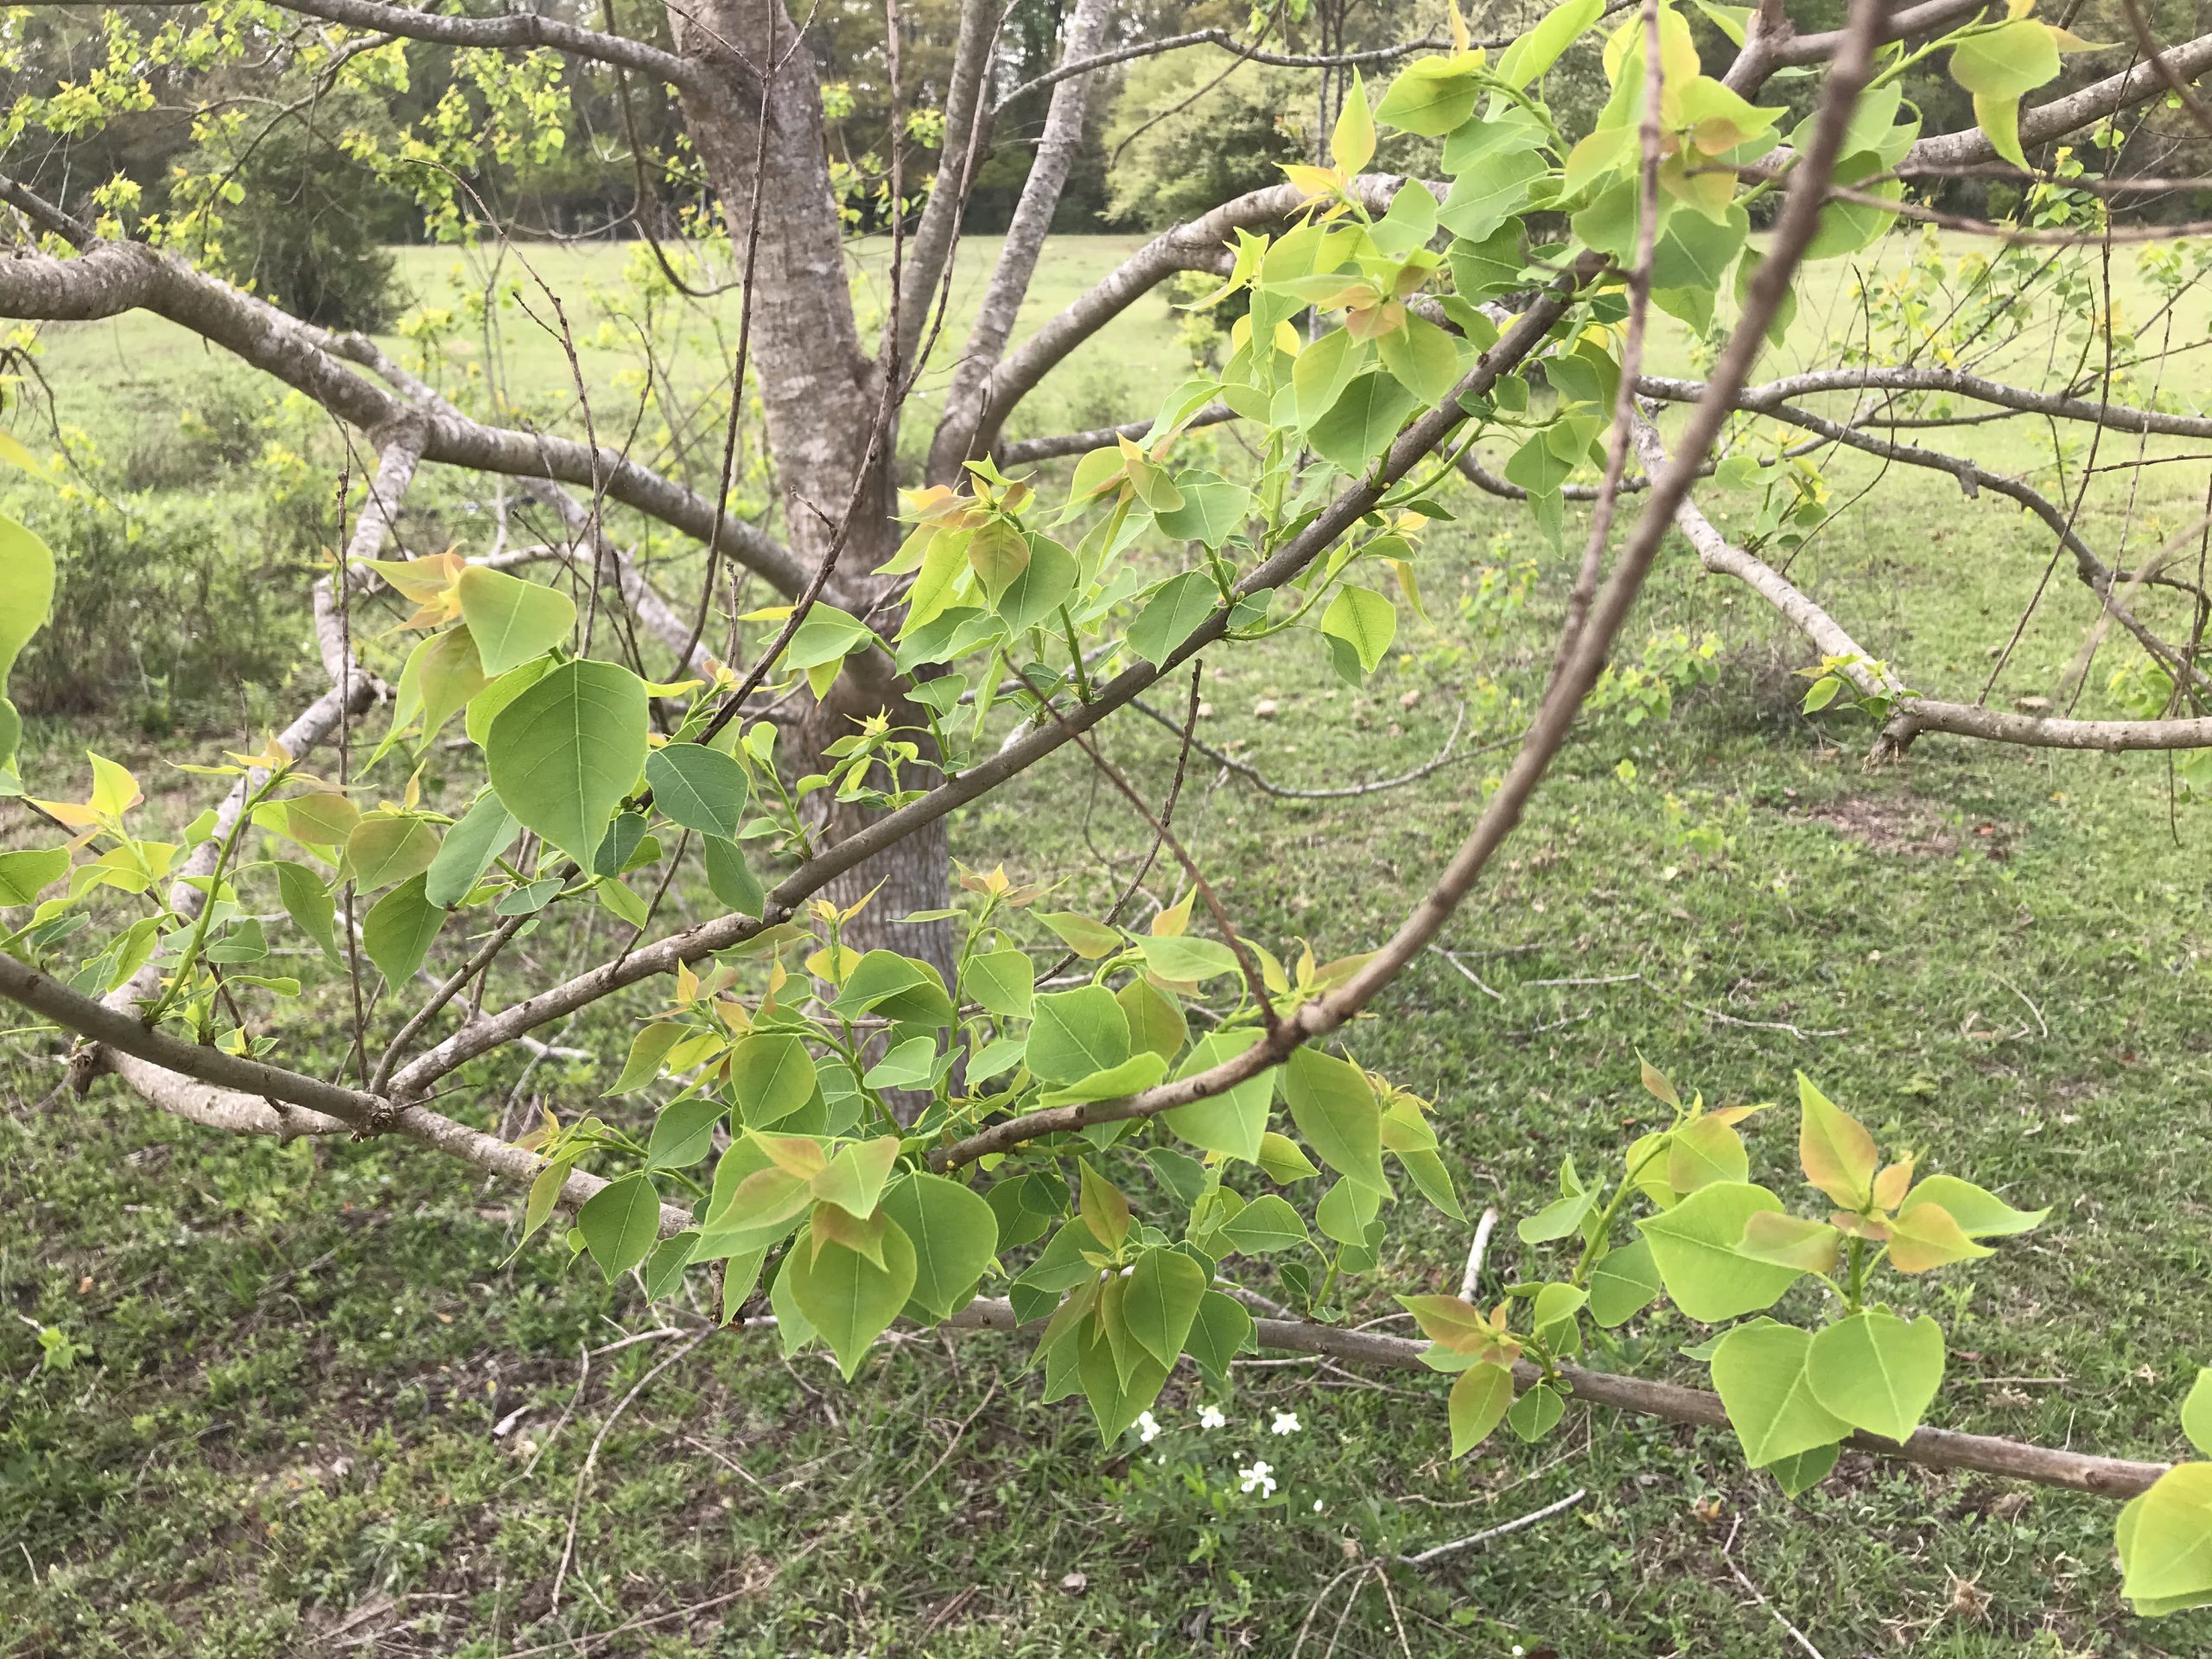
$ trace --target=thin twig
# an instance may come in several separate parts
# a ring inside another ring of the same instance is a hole
[[[1475,1294],[1490,1239],[1499,1220],[1497,1209],[1487,1206],[1480,1217],[1466,1262],[1459,1291],[1460,1300],[1471,1302]]]
[[[1468,1536],[1410,1554],[1401,1554],[1395,1558],[1399,1564],[1417,1567],[1451,1554],[1531,1527],[1580,1504],[1587,1496],[1586,1489],[1578,1489],[1569,1496],[1543,1508]]]

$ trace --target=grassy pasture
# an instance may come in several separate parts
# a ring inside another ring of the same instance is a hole
[[[1827,1655],[2193,1655],[2212,1643],[2212,1614],[2144,1624],[2118,1607],[2107,1503],[1853,1459],[1794,1506],[1744,1469],[1728,1437],[1575,1412],[1553,1440],[1447,1461],[1440,1387],[1274,1363],[1243,1369],[1224,1428],[1201,1429],[1196,1378],[1171,1382],[1160,1441],[1102,1450],[1077,1405],[1045,1406],[1014,1344],[985,1335],[892,1344],[849,1389],[817,1357],[783,1362],[766,1332],[709,1335],[536,1245],[505,1263],[519,1222],[514,1195],[402,1148],[224,1141],[149,1114],[111,1083],[57,1100],[52,1045],[16,1037],[0,1086],[0,1651],[11,1655],[522,1654],[985,1656],[1235,1650],[1374,1654],[1770,1656],[1791,1649],[1778,1613]],[[2212,986],[2206,805],[2171,797],[2163,760],[2005,752],[1928,737],[1903,767],[1865,772],[1866,722],[1796,711],[1808,649],[1749,594],[1708,578],[1675,543],[1626,637],[1719,634],[1720,675],[1656,720],[1594,715],[1450,935],[1351,1039],[1361,1058],[1434,1098],[1461,1192],[1518,1217],[1544,1201],[1560,1158],[1602,1167],[1646,1120],[1637,1053],[1713,1098],[1786,1101],[1801,1066],[1891,1142],[2054,1214],[2031,1240],[1904,1291],[1947,1319],[1954,1356],[1936,1421],[2129,1455],[2177,1455],[2177,1404],[2212,1332],[2212,1068],[2199,1001]],[[1356,691],[1296,632],[1209,660],[1202,737],[1306,788],[1398,774],[1435,755],[1465,699],[1471,745],[1505,737],[1535,685],[1568,578],[1518,509],[1467,493],[1421,555],[1433,628],[1404,622],[1402,655]],[[1826,467],[1836,500],[1871,492],[1801,553],[1795,574],[1917,689],[1974,697],[2052,553],[2040,525],[1942,477],[1844,458]],[[1284,803],[1195,761],[1179,828],[1242,923],[1271,945],[1363,950],[1386,931],[1465,830],[1494,750],[1382,796]],[[956,820],[957,856],[1064,884],[1071,908],[1103,908],[1149,840],[1074,755],[1046,763]],[[112,446],[175,416],[220,367],[169,329],[129,319],[54,334],[43,365],[69,418]],[[1153,297],[1084,352],[1039,428],[1142,414],[1181,374],[1171,314]],[[2207,483],[2202,461],[2100,476],[2082,519],[2099,547],[2151,549],[2188,523]],[[49,716],[32,726],[34,793],[66,790],[88,742],[136,766],[160,815],[181,823],[206,796],[130,729]],[[2096,612],[2062,565],[1993,696],[2064,696]],[[565,1115],[593,1106],[626,1043],[628,1009],[605,1009],[556,1039],[594,1058],[543,1062],[526,1086]],[[1465,1237],[1408,1205],[1394,1230],[1389,1289],[1455,1283]],[[1474,1533],[1583,1490],[1557,1519],[1380,1582],[1359,1566]],[[1132,245],[1102,238],[1056,249],[1024,327],[1094,280]],[[2048,461],[2041,423],[2020,419],[1928,436],[2009,469]],[[565,354],[510,316],[504,370],[520,396],[563,397]],[[1126,716],[1109,728],[1108,753],[1156,798],[1175,760],[1169,734]],[[1847,274],[1814,271],[1775,372],[1811,361]],[[517,1087],[519,1058],[496,1057],[461,1075],[454,1109],[493,1115]],[[613,282],[614,250],[531,251],[556,292]],[[1754,1175],[1790,1184],[1795,1112],[1752,1120]],[[335,1000],[286,1016],[288,1053],[340,1053]],[[1694,1379],[1673,1350],[1702,1333],[1666,1313],[1645,1327],[1640,1364]],[[579,358],[595,404],[613,407],[635,354],[587,344]],[[1478,602],[1483,570],[1538,565],[1527,605],[1499,614]],[[536,960],[550,972],[609,939],[549,930]],[[89,1348],[67,1370],[41,1365],[40,1325]],[[2107,641],[2083,680],[2082,712],[2108,713]],[[195,486],[254,499],[265,484],[244,464]],[[415,252],[407,270],[427,302],[452,255]],[[1541,1270],[1508,1230],[1492,1262],[1512,1278]],[[2198,402],[2202,365],[2181,356],[2164,388]],[[1259,1458],[1281,1483],[1270,1502],[1236,1490]],[[953,289],[957,315],[991,248],[979,238]],[[2201,299],[2177,320],[2177,346],[2206,331]],[[1687,343],[1666,331],[1659,365],[1688,367]],[[704,914],[706,894],[679,883],[676,916]],[[579,336],[610,320],[577,302]]]

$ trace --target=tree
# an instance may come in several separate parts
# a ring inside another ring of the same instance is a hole
[[[747,284],[730,384],[756,386],[779,509],[770,525],[730,512],[625,449],[467,414],[365,339],[329,334],[199,271],[171,246],[122,239],[18,182],[0,195],[45,245],[0,263],[0,313],[19,317],[168,316],[315,398],[377,454],[345,556],[317,593],[327,691],[259,752],[213,768],[230,791],[183,849],[140,836],[135,779],[96,758],[85,798],[29,803],[63,836],[54,845],[0,855],[0,895],[29,912],[0,959],[0,995],[80,1038],[79,1071],[111,1070],[162,1109],[220,1129],[278,1135],[397,1135],[528,1185],[526,1236],[569,1209],[570,1248],[657,1293],[690,1270],[719,1274],[726,1315],[760,1286],[788,1343],[819,1340],[850,1375],[900,1315],[1000,1329],[1035,1325],[1049,1393],[1082,1392],[1109,1440],[1185,1357],[1214,1373],[1254,1344],[1454,1375],[1448,1418],[1463,1452],[1501,1422],[1548,1433],[1567,1395],[1685,1421],[1726,1422],[1788,1488],[1817,1480],[1844,1444],[2120,1496],[2123,1591],[2147,1615],[2212,1601],[2205,1464],[2165,1468],[1922,1426],[1945,1366],[1934,1321],[1884,1306],[1887,1271],[1916,1274],[1988,1252],[2043,1219],[1945,1173],[1916,1178],[1809,1080],[1801,1081],[1800,1153],[1815,1214],[1747,1180],[1738,1109],[1711,1109],[1648,1068],[1665,1119],[1596,1185],[1561,1170],[1561,1198],[1519,1228],[1530,1243],[1574,1241],[1558,1277],[1484,1310],[1461,1294],[1406,1299],[1426,1343],[1349,1330],[1325,1319],[1376,1262],[1393,1167],[1426,1203],[1461,1216],[1424,1102],[1327,1049],[1435,938],[1511,833],[1607,666],[1640,588],[1670,530],[1806,634],[1819,653],[1807,706],[1857,709],[1892,760],[1931,734],[2114,752],[2210,747],[2197,591],[2159,561],[2120,570],[2091,545],[2066,507],[2020,480],[1895,435],[1899,423],[1951,420],[1944,399],[2034,412],[2101,431],[2212,436],[2212,419],[2129,398],[2132,343],[2080,271],[2033,249],[2107,249],[2142,233],[2062,145],[2168,97],[2212,130],[2191,79],[2212,67],[2212,36],[2159,43],[2078,91],[2031,102],[2086,46],[2066,29],[1951,0],[1853,2],[1833,30],[1795,25],[1785,8],[1709,11],[1734,49],[1709,73],[1688,22],[1649,1],[1566,0],[1530,29],[1478,48],[1453,11],[1441,49],[1397,70],[1378,102],[1356,71],[1409,54],[1348,52],[1326,155],[1163,233],[1020,346],[1010,343],[1084,126],[1090,72],[1141,54],[1109,45],[1109,0],[1067,15],[1050,114],[976,316],[945,389],[918,488],[894,489],[902,417],[988,125],[995,10],[965,5],[946,82],[935,186],[915,204],[900,120],[898,11],[884,35],[892,120],[881,201],[894,227],[880,327],[863,327],[849,282],[814,62],[778,0],[672,9],[665,43],[601,32],[564,16],[417,13],[378,0],[290,0],[226,19],[220,49],[268,51],[277,35],[312,73],[339,73],[386,49],[379,36],[450,47],[480,98],[446,133],[470,160],[559,130],[556,67],[600,65],[672,89]],[[1418,544],[1447,469],[1525,505],[1577,571],[1542,701],[1465,839],[1376,948],[1287,961],[1240,931],[1171,823],[1102,759],[1090,733],[1205,652],[1294,626],[1356,682],[1394,638]],[[2097,601],[2147,692],[2142,719],[2099,720],[1924,698],[1766,558],[1821,518],[1816,449],[1838,444],[2018,504]],[[963,872],[948,906],[945,815],[1071,744],[1152,821],[1189,893],[1145,931],[1038,907],[1044,894]],[[2021,207],[1948,317],[1904,307],[1851,361],[1758,382],[1758,355],[1792,307],[1801,266],[1862,250],[1905,216],[1921,177],[2009,167]],[[1151,420],[1058,440],[1001,441],[1020,403],[1077,344],[1170,275],[1214,271],[1249,306],[1219,374],[1182,387]],[[665,1076],[679,1096],[647,1127],[588,1115],[509,1144],[429,1103],[550,1020],[645,984],[657,1011],[610,1095]],[[424,462],[532,480],[574,531],[580,604],[511,556],[391,551],[402,502]],[[352,1082],[275,1058],[265,1000],[297,988],[254,970],[273,900],[349,984],[357,1010],[379,976],[394,1002],[449,927],[470,933],[389,1039],[361,1014]],[[609,500],[703,543],[706,597],[733,561],[785,596],[742,673],[687,623],[607,529]],[[516,938],[553,905],[598,904],[626,924],[618,954],[480,1018],[459,1001]],[[1582,1368],[1595,1336],[1666,1295],[1689,1318],[1731,1326],[1710,1350],[1716,1395]],[[2018,328],[2030,296],[2094,308],[2077,353],[2044,386],[1977,373],[1956,331]],[[389,589],[421,636],[365,759],[351,723],[376,695],[354,648],[354,607]],[[52,562],[28,531],[1,542],[0,668],[45,611]],[[425,804],[409,764],[457,715],[487,781],[451,813]],[[623,878],[664,884],[693,851],[726,914],[654,939],[652,906]],[[1933,52],[1972,99],[1976,124],[1928,133],[1898,75]],[[1589,123],[1561,129],[1544,89],[1570,49],[1596,50],[1609,91]],[[1255,461],[1239,478],[1180,465],[1176,440],[1202,421],[1246,423]],[[1701,380],[1646,372],[1655,305],[1706,332]],[[1381,127],[1441,142],[1442,185],[1369,173]],[[1752,535],[1731,542],[1700,512],[1700,483],[1758,490]],[[1293,1254],[1263,1307],[1228,1294],[1224,1257]],[[1054,989],[1017,941],[1042,929],[1089,966],[1085,983]],[[1830,1293],[1815,1329],[1750,1317],[1809,1275]],[[767,698],[804,683],[816,699],[786,766]],[[1802,119],[1752,101],[1782,72],[1813,72],[1819,92]],[[625,626],[663,641],[674,683],[645,679]],[[1079,455],[1054,507],[1021,466]],[[2199,1449],[2212,1451],[2202,1380],[2182,1408]],[[922,943],[861,928],[917,910]],[[995,1261],[1014,1255],[1006,1299],[976,1294]],[[66,88],[22,123],[106,95]],[[1173,558],[1155,581],[1130,556],[1141,541]],[[789,867],[771,887],[747,844],[764,843]],[[1020,723],[995,748],[985,718],[1007,704]],[[348,791],[368,779],[398,798],[364,810]],[[2195,280],[2177,248],[2162,249],[2176,290]],[[1839,417],[1809,404],[1826,391],[1857,400]]]

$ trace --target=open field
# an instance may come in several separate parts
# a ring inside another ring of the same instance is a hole
[[[1852,1459],[1792,1510],[1724,1436],[1579,1413],[1541,1447],[1501,1439],[1449,1463],[1440,1385],[1267,1363],[1242,1367],[1224,1428],[1201,1430],[1197,1378],[1171,1382],[1159,1442],[1102,1450],[1077,1402],[1046,1408],[1014,1342],[983,1334],[891,1344],[853,1389],[817,1357],[782,1362],[766,1333],[712,1332],[534,1244],[512,1261],[516,1196],[404,1147],[226,1141],[153,1116],[112,1083],[54,1098],[58,1049],[20,1037],[0,1061],[0,1654],[111,1655],[1037,1655],[1234,1650],[1355,1654],[1768,1656],[1792,1649],[1779,1616],[1829,1658],[1907,1651],[1952,1659],[2201,1654],[2212,1645],[2212,1611],[2149,1624],[2120,1609],[2107,1503]],[[1516,1218],[1544,1201],[1560,1157],[1600,1166],[1646,1120],[1637,1053],[1714,1100],[1787,1100],[1801,1067],[1878,1135],[2053,1217],[2024,1243],[1914,1287],[1950,1324],[1953,1366],[1934,1421],[2120,1454],[2175,1456],[2178,1394],[2212,1352],[2212,922],[2204,873],[2212,805],[2177,793],[2164,760],[2004,752],[1929,736],[1900,768],[1866,772],[1866,721],[1796,711],[1808,648],[1675,544],[1626,639],[1719,636],[1717,683],[1678,691],[1667,718],[1595,714],[1446,943],[1396,984],[1359,1058],[1433,1098],[1459,1190]],[[1470,747],[1512,736],[1568,582],[1520,508],[1465,493],[1421,556],[1433,626],[1360,692],[1328,681],[1303,632],[1209,658],[1202,735],[1287,784],[1315,787],[1400,773],[1435,755],[1465,699]],[[1825,466],[1837,502],[1877,486],[1801,553],[1795,574],[1918,690],[1974,698],[2052,554],[2040,525],[1946,479],[1847,458]],[[1324,957],[1370,946],[1462,834],[1494,749],[1380,797],[1285,803],[1196,762],[1179,824],[1241,923],[1274,946],[1307,937]],[[957,856],[1065,885],[1071,908],[1102,907],[1149,840],[1073,754],[1049,762],[954,822]],[[41,365],[62,410],[112,456],[160,436],[224,370],[162,326],[130,320],[57,334]],[[1171,313],[1152,296],[1084,354],[1039,428],[1141,414],[1183,373]],[[139,729],[113,715],[34,719],[23,770],[38,794],[66,789],[88,743],[130,762],[173,822],[199,810],[206,781],[166,771]],[[2136,558],[2191,522],[2208,481],[2202,460],[2111,476],[2083,509],[2091,539]],[[2062,565],[1992,697],[2067,696],[2096,610]],[[543,1065],[521,1085],[566,1116],[595,1103],[628,1035],[609,1011],[555,1039],[594,1058]],[[1449,1287],[1466,1238],[1408,1210],[1376,1292]],[[195,491],[266,530],[267,454],[244,445],[240,461],[132,497],[132,512]],[[1470,1535],[1580,1491],[1582,1503],[1541,1525],[1379,1582],[1347,1568]],[[2010,469],[2048,459],[2046,429],[2024,418],[1929,436]],[[1024,327],[1096,277],[1130,242],[1061,244]],[[556,404],[566,358],[515,315],[503,321],[516,385]],[[1170,734],[1124,716],[1106,748],[1155,798],[1174,766]],[[1794,1109],[1750,1126],[1755,1178],[1791,1180]],[[518,1087],[518,1059],[467,1071],[451,1106],[493,1115]],[[1848,276],[1821,267],[1775,372],[1796,366]],[[1701,1332],[1663,1313],[1631,1355],[1654,1374],[1699,1376],[1673,1350]],[[531,252],[552,287],[613,280],[619,251]],[[613,407],[635,355],[591,345],[578,358],[595,403]],[[245,696],[236,723],[193,714],[211,755],[289,697],[275,687]],[[337,1052],[339,1010],[315,1005],[284,1027],[289,1052]],[[1482,575],[1533,563],[1525,606],[1485,607]],[[2082,677],[2082,713],[2112,712],[2107,642]],[[1282,1484],[1271,1503],[1239,1494],[1236,1471],[1262,1457]],[[2202,401],[2202,356],[2174,358],[2161,391]],[[90,1351],[67,1370],[41,1366],[41,1325]],[[408,273],[426,301],[451,255],[412,252]],[[311,575],[298,554],[270,560],[278,601]],[[552,968],[594,943],[556,928],[538,948]],[[1491,1261],[1515,1279],[1535,1261],[1507,1230]],[[2148,290],[2116,265],[2125,315],[2148,315]],[[2173,321],[2177,346],[2206,333],[2201,296]],[[485,349],[457,337],[443,348],[456,375]],[[1687,366],[1687,343],[1668,330],[1659,365]]]

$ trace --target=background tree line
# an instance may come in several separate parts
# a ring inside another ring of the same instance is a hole
[[[27,182],[73,211],[120,207],[124,219],[187,210],[209,177],[236,187],[227,232],[212,263],[310,321],[348,327],[386,323],[402,303],[385,245],[442,239],[458,229],[425,208],[410,143],[482,116],[484,93],[461,79],[452,54],[420,41],[396,41],[374,92],[299,54],[307,29],[264,61],[134,59],[130,42],[152,38],[173,7],[41,7],[15,15],[0,31],[0,103],[15,104],[33,88],[81,86],[122,71],[143,79],[139,108],[73,135],[40,134],[20,162]],[[1221,44],[1205,42],[1117,64],[1087,109],[1084,140],[1057,208],[1056,232],[1156,230],[1232,195],[1280,181],[1280,164],[1311,154],[1344,96],[1344,73],[1248,60]],[[545,141],[520,149],[489,149],[451,180],[471,219],[556,238],[672,237],[715,223],[710,193],[665,92],[598,66],[560,66],[561,98],[547,102]],[[804,33],[824,85],[837,184],[858,224],[884,223],[894,115],[881,8],[874,0],[834,0],[814,10]],[[1248,8],[1234,0],[1149,0],[1116,13],[1116,48],[1211,29],[1281,55],[1360,53],[1420,38],[1433,17],[1378,0],[1283,0]],[[972,181],[964,229],[986,235],[1004,229],[1028,174],[1050,90],[1029,85],[1053,65],[1068,0],[1017,0],[1006,14],[988,145]],[[934,159],[958,15],[956,0],[914,0],[900,7],[899,118],[909,211]],[[1933,131],[1972,124],[1967,97],[1931,58],[1907,70],[1907,92]],[[548,10],[644,40],[665,41],[665,14],[640,0],[558,0]],[[2121,171],[2189,176],[2205,171],[2212,147],[2182,124],[2170,139],[2131,148]],[[2127,38],[2120,0],[2076,0],[2063,21],[2089,39]],[[2202,10],[2196,0],[2148,0],[2153,28],[2178,39]],[[1527,21],[1522,0],[1500,0],[1473,16],[1478,32],[1510,32]],[[1605,88],[1593,58],[1559,89],[1562,103],[1601,101]],[[2138,203],[2149,215],[2178,220],[2204,215],[2203,191]],[[1990,181],[1965,176],[1942,192],[1949,205],[1976,213],[1990,206]],[[1693,15],[1701,48],[1721,53],[1726,7]],[[1813,81],[1783,75],[1765,92],[1802,114]],[[1421,141],[1403,141],[1380,162],[1412,172],[1433,161]],[[1840,0],[1816,0],[1802,26],[1832,27],[1843,15]],[[2094,73],[2075,59],[2059,91]]]

